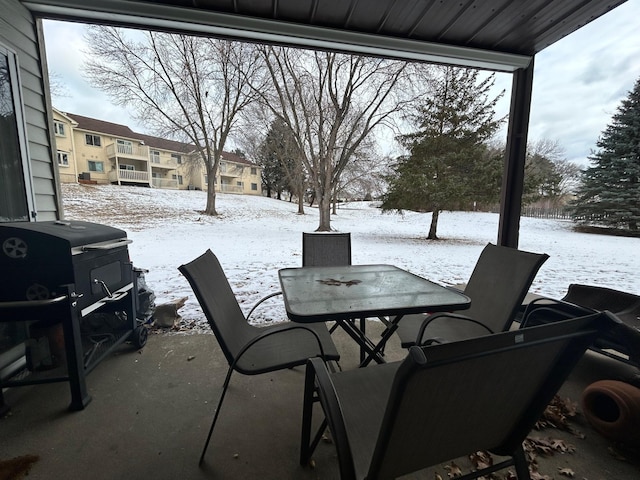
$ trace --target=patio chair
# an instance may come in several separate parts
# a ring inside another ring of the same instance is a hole
[[[440,464],[482,450],[501,456],[512,457],[488,468],[475,471],[461,478],[477,478],[513,465],[520,480],[530,479],[522,442],[593,339],[615,320],[604,312],[588,316],[526,329],[499,333],[456,342],[411,348],[404,361],[339,372],[329,372],[323,363],[312,359],[308,362],[305,383],[300,464],[308,465],[327,422],[337,451],[341,479],[390,479]],[[319,433],[312,437],[313,409],[315,401],[320,402],[324,417]]]
[[[326,232],[303,232],[302,243],[302,266],[334,266],[351,265],[351,242],[350,233]],[[270,294],[260,299],[252,308],[247,315],[247,319],[251,317],[252,313],[265,301],[269,299],[282,294],[281,290]]]
[[[256,327],[248,324],[219,262],[210,249],[190,263],[179,266],[180,272],[187,278],[224,354],[229,366],[221,394],[199,462],[202,463],[220,411],[233,370],[246,375],[255,375],[293,367],[305,364],[309,358],[317,356],[324,361],[339,361],[339,355],[332,341],[325,324],[297,325],[290,322],[264,327]]]
[[[303,266],[338,266],[351,265],[351,240],[350,233],[338,232],[303,232],[302,259]]]
[[[600,286],[577,284],[570,284],[564,297],[558,300],[544,297],[530,302],[525,311],[522,322],[523,326],[539,324],[544,322],[557,321],[572,316],[581,315],[606,310],[611,312],[621,321],[615,328],[599,337],[590,348],[595,351],[625,363],[640,367],[640,296],[626,292]]]
[[[535,276],[542,265],[549,257],[545,254],[537,254],[506,247],[489,244],[482,251],[464,291],[471,300],[471,306],[463,314],[451,313],[439,313],[428,315],[408,315],[400,320],[396,332],[400,338],[402,347],[406,348],[426,341],[454,341],[504,331],[509,329]]]

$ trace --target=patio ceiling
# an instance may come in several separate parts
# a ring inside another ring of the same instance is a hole
[[[22,2],[31,10],[49,17],[191,32],[264,42],[460,65],[503,71],[511,71],[527,67],[535,54],[621,4],[624,0],[368,0],[168,0],[161,1],[134,0],[28,0]]]

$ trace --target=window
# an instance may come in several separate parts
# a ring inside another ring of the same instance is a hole
[[[180,175],[173,174],[172,177],[175,180],[177,180],[178,185],[183,185],[183,177],[184,176]]]
[[[220,162],[219,168],[221,173],[226,173],[227,171],[227,164],[224,162]]]
[[[177,154],[171,154],[171,158],[178,164],[182,164],[182,159],[181,155]]]
[[[252,166],[250,171],[251,175],[257,175],[257,168]]]
[[[58,121],[54,121],[53,126],[54,124],[54,131],[55,135],[60,136],[65,136],[65,127],[63,123]]]
[[[206,184],[210,183],[208,181],[208,175],[205,174],[204,177],[204,183]]]
[[[88,165],[89,171],[98,172],[104,172],[104,164],[103,162],[93,161],[88,161]]]
[[[119,164],[119,168],[122,170],[126,170],[133,171],[135,170],[135,166],[134,165],[124,164]]]
[[[86,145],[90,145],[100,147],[101,145],[101,137],[97,135],[85,134],[85,141]]]
[[[243,182],[241,181],[237,181],[236,184],[238,187],[242,187],[243,186]]]
[[[251,189],[252,191],[256,191],[258,190],[258,186],[257,183],[251,183]]]
[[[26,156],[26,139],[22,105],[20,101],[20,87],[18,73],[19,68],[17,56],[11,51],[4,48],[0,43],[0,117],[2,128],[2,135],[0,135],[0,187],[0,221],[28,221],[30,216],[35,217],[35,212],[30,171],[30,164]]]
[[[151,150],[150,153],[150,158],[152,163],[156,163],[159,164],[160,162],[160,152],[155,150]]]
[[[61,166],[69,166],[68,154],[67,153],[58,151],[57,153],[57,157],[58,165]]]

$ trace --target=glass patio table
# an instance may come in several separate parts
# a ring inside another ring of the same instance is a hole
[[[278,271],[287,316],[293,321],[302,323],[336,321],[361,347],[361,366],[365,366],[372,360],[384,364],[382,353],[386,344],[404,315],[430,312],[464,310],[470,306],[470,299],[463,294],[391,265],[380,264],[321,267],[286,268]],[[364,329],[364,319],[372,317],[386,318],[386,328],[380,340],[376,343],[366,336]],[[355,322],[361,319],[360,326]]]

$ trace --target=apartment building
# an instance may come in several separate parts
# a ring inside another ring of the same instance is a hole
[[[56,142],[56,152],[59,175],[61,183],[86,182],[102,184],[133,185],[171,189],[207,189],[209,180],[201,163],[193,161],[195,157],[193,145],[134,132],[127,126],[70,113],[62,112],[53,108],[53,130]],[[261,170],[259,166],[240,156],[229,152],[223,152],[217,177],[213,179],[217,192],[241,194],[261,195]]]

